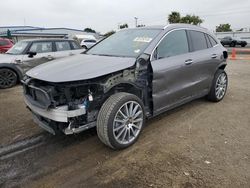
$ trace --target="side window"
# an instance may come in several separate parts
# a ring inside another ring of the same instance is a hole
[[[189,52],[189,50],[187,38],[186,31],[184,30],[176,30],[178,31],[174,31],[168,34],[167,35],[161,42],[157,48],[157,59],[159,59],[174,56],[187,53]]]
[[[70,45],[68,41],[63,41],[59,42],[55,42],[57,51],[62,51],[71,50],[71,49]]]
[[[209,40],[212,45],[213,46],[217,45],[217,43],[215,39],[209,35],[208,36]]]
[[[0,40],[0,46],[4,46],[9,44],[8,41],[4,40]]]
[[[207,46],[206,37],[205,39],[205,34],[201,32],[197,31],[189,31],[189,32],[191,39],[192,43],[193,51],[197,51],[206,49],[208,48]]]
[[[39,53],[43,53],[52,52],[52,42],[34,42],[30,48],[30,50],[28,51]]]
[[[74,50],[79,49],[80,49],[80,46],[74,41],[71,42],[72,45]]]

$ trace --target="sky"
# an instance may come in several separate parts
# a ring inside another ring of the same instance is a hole
[[[250,28],[250,0],[187,0],[111,0],[29,0],[1,0],[0,9],[0,26],[14,26],[25,25],[41,27],[66,27],[78,29],[83,29],[89,27],[102,33],[112,30],[117,30],[119,24],[127,23],[131,27],[135,27],[135,21],[134,17],[138,17],[138,24],[151,25],[167,25],[167,16],[173,11],[178,11],[184,16],[187,14],[194,14],[200,16],[204,21],[202,26],[214,31],[216,26],[222,23],[230,23],[233,29]]]

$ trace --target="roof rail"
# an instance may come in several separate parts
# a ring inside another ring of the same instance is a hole
[[[164,31],[169,25],[168,23],[165,27],[164,25]]]

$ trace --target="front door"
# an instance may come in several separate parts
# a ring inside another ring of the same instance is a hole
[[[189,51],[189,47],[186,30],[182,29],[172,31],[166,35],[155,50],[153,59],[151,63],[153,71],[153,89],[152,96],[153,94],[154,114],[156,115],[168,109],[184,100],[192,95],[192,90],[193,66],[192,68],[193,61],[190,57]]]
[[[28,53],[31,52],[35,52],[36,54],[37,55],[30,56],[29,54],[25,54],[23,57],[22,62],[20,65],[24,71],[25,72],[32,68],[44,63],[54,60],[54,54],[53,50],[52,43],[51,41],[42,41],[38,42],[35,42],[33,43],[28,51]]]

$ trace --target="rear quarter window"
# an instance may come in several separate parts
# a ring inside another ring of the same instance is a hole
[[[58,42],[55,42],[57,51],[64,51],[71,50],[71,49],[70,45],[68,41],[62,41]]]
[[[196,51],[203,50],[208,48],[207,43],[205,36],[205,33],[197,31],[188,31],[189,33],[190,38],[192,46],[192,51]]]
[[[71,41],[72,46],[74,50],[79,49],[80,49],[80,47],[75,41]]]
[[[209,40],[212,45],[213,46],[217,45],[217,43],[215,39],[209,35],[208,36]]]

